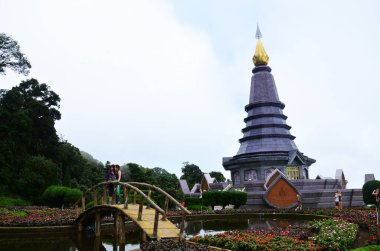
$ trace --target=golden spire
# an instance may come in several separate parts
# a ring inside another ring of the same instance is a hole
[[[253,58],[253,62],[255,66],[266,65],[267,65],[269,60],[269,56],[266,54],[265,50],[261,41],[262,34],[261,33],[258,25],[257,24],[256,38],[258,39],[255,52]]]

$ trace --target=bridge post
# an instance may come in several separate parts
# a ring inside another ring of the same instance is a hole
[[[116,211],[114,213],[114,235],[116,238],[119,234],[119,213],[120,212]]]
[[[137,196],[137,191],[134,191],[134,195],[133,202],[134,206],[136,204]]]
[[[100,231],[101,233],[100,228],[101,222],[100,218],[100,214],[97,210],[95,213],[95,235],[96,237],[100,237]]]
[[[85,197],[83,193],[82,195],[82,212],[86,211],[85,210]]]
[[[186,212],[182,211],[182,217],[180,225],[180,234],[182,238],[184,230],[185,224],[185,213]]]
[[[83,230],[83,225],[81,221],[78,225],[78,231],[80,234]]]
[[[102,245],[101,238],[99,237],[95,237],[94,242],[94,251],[99,251],[104,249],[101,249]]]
[[[148,196],[149,200],[151,197],[151,192],[152,192],[150,188],[149,187]],[[146,209],[150,209],[150,203],[147,203]]]
[[[153,233],[153,237],[156,238],[157,238],[158,227],[159,213],[156,209],[155,211],[154,226]]]
[[[147,234],[142,230],[141,229],[140,239],[140,243],[143,243],[147,241]]]
[[[128,209],[128,203],[130,192],[130,188],[126,189],[128,188],[124,187],[124,200],[125,198],[124,205],[124,209]]]
[[[79,215],[79,210],[77,202],[75,205],[76,217],[80,216]]]
[[[141,196],[140,198],[140,202],[138,214],[138,220],[140,221],[142,220],[142,216],[144,201],[144,197]]]
[[[119,241],[120,245],[125,244],[125,215],[121,214],[119,214],[119,222],[120,226],[119,235]]]
[[[165,213],[163,215],[162,220],[166,220],[168,208],[169,202],[169,197],[166,196],[165,199],[164,207],[164,211]]]
[[[116,203],[116,185],[114,185],[114,188],[112,189],[114,189],[112,197],[112,201],[111,204],[115,205]]]
[[[95,188],[93,196],[94,198],[94,206],[97,206],[97,192]]]
[[[105,205],[107,200],[107,189],[106,185],[103,185],[103,192],[102,201],[102,205]]]

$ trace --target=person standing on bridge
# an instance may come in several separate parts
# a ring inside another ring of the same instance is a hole
[[[106,181],[115,181],[116,179],[115,172],[114,174],[114,169],[112,165],[107,165]],[[109,199],[109,203],[112,204],[112,199],[114,191],[114,185],[112,184],[107,184]]]
[[[122,181],[121,180],[121,175],[122,175],[121,173],[120,166],[116,164],[115,166],[114,164],[114,170],[115,176],[118,182]],[[116,203],[119,204],[120,204],[120,185],[116,185]]]

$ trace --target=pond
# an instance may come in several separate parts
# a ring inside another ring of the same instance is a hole
[[[79,235],[75,233],[59,234],[29,234],[0,236],[0,250],[19,251],[77,251],[97,250],[102,251],[135,250],[139,250],[140,231],[133,231],[126,234],[126,242],[125,246],[119,246],[114,239],[112,233],[112,227],[105,231],[102,230],[102,235],[100,239],[96,239],[92,233],[90,232]],[[241,217],[223,216],[223,219],[194,219],[185,223],[185,232],[187,238],[197,235],[221,233],[228,230],[258,230],[269,229],[273,227],[285,227],[291,225],[308,225],[308,220],[302,219],[287,219],[273,218],[269,219],[263,218],[257,218],[242,216]],[[178,225],[179,221],[173,220]]]

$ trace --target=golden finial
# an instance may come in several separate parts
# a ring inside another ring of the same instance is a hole
[[[255,66],[266,65],[267,65],[269,60],[269,56],[266,54],[265,50],[261,41],[262,34],[261,33],[258,25],[257,24],[256,38],[258,39],[255,52],[253,58],[253,62]]]

